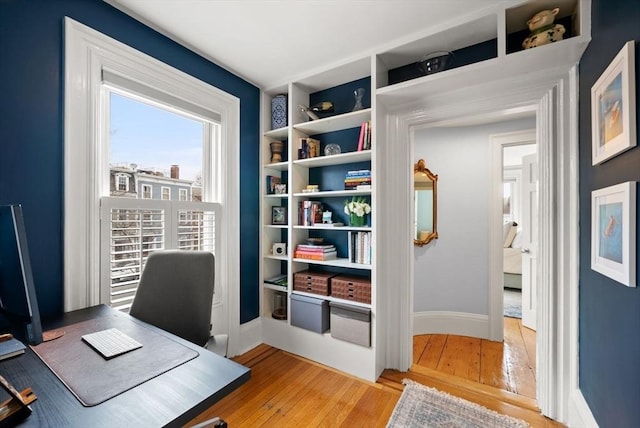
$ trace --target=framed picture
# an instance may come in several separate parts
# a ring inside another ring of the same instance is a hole
[[[635,41],[628,41],[593,86],[591,90],[592,125],[592,165],[597,165],[616,155],[636,146],[636,134],[635,85]]]
[[[591,268],[596,271],[625,285],[631,287],[636,287],[636,182],[626,182],[620,184],[593,191],[592,196]]]
[[[272,224],[275,225],[287,225],[286,207],[280,206],[275,206],[273,207],[272,208]]]

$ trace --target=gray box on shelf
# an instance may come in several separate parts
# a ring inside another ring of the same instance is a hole
[[[329,330],[329,308],[328,301],[296,294],[291,294],[291,324],[295,326],[319,333],[323,333]]]
[[[330,302],[330,314],[331,336],[334,338],[350,342],[367,347],[371,347],[371,331],[370,310],[366,308],[358,307],[334,302]]]

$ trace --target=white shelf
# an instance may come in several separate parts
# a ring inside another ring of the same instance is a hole
[[[294,197],[332,197],[357,196],[366,196],[371,195],[371,190],[339,190],[334,191],[329,191],[307,192],[293,193]]]
[[[347,164],[351,163],[371,161],[371,150],[364,150],[362,151],[349,152],[328,156],[321,156],[312,158],[296,160],[292,161],[294,165],[310,168]]]
[[[358,227],[346,225],[337,227],[325,225],[318,225],[310,226],[294,225],[293,228],[295,229],[318,230],[326,230],[349,231],[372,231],[371,227]]]
[[[270,259],[283,261],[287,261],[288,259],[288,257],[286,255],[282,256],[278,256],[270,254],[265,254],[263,257],[266,259]]]
[[[286,287],[279,286],[274,284],[271,284],[263,282],[263,287],[267,289],[284,292],[288,292],[288,288]]]
[[[264,136],[270,139],[278,140],[282,139],[286,139],[288,136],[288,127],[284,127],[268,131],[264,133]]]
[[[289,194],[265,194],[264,197],[267,198],[271,199],[272,198],[276,199],[287,198],[289,197]]]
[[[273,163],[265,164],[264,163],[263,168],[268,169],[281,171],[285,171],[288,170],[288,162],[279,162],[277,163]]]
[[[327,296],[311,293],[294,290],[291,294],[294,294],[311,297],[329,301],[338,303],[342,303],[347,304],[352,306],[356,306],[371,309],[371,304],[359,302]]]
[[[293,262],[320,265],[337,267],[355,269],[372,270],[372,265],[368,264],[364,264],[354,263],[350,262],[347,258],[339,258],[325,261],[294,258],[293,257]]]
[[[306,122],[299,123],[294,125],[294,128],[308,135],[314,135],[323,133],[348,129],[356,127],[360,127],[362,123],[371,120],[371,108],[356,111]]]
[[[288,225],[279,225],[265,224],[264,227],[274,229],[287,229],[288,227]]]

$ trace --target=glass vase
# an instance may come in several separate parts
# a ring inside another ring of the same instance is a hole
[[[351,213],[349,222],[351,226],[357,227],[361,227],[366,225],[366,214],[362,216],[358,216],[354,213]]]

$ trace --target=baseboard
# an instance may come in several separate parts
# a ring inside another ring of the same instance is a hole
[[[599,426],[592,413],[584,397],[579,389],[577,389],[570,395],[569,402],[569,418],[568,425],[569,427],[590,428],[598,428]]]
[[[262,325],[261,318],[259,317],[255,319],[240,325],[239,334],[239,340],[236,346],[233,347],[234,355],[229,355],[229,357],[240,355],[250,350],[263,343],[262,336]]]
[[[450,334],[482,338],[488,338],[489,328],[489,320],[487,315],[445,311],[415,312],[413,318],[413,335],[428,334]]]

